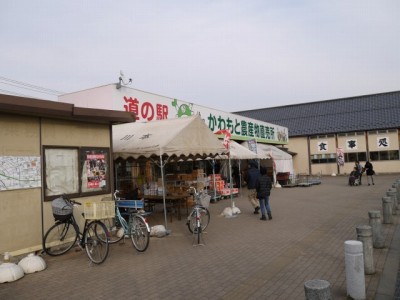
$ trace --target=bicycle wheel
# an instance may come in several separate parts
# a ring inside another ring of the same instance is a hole
[[[78,237],[78,233],[72,223],[67,222],[65,223],[58,222],[51,227],[47,232],[44,237],[42,245],[44,250],[48,255],[55,256],[61,255],[65,253],[71,249],[75,244]]]
[[[111,245],[112,244],[119,242],[124,236],[124,229],[116,223],[115,218],[109,218],[102,220],[102,221],[106,227],[106,228],[108,232],[108,241]]]
[[[210,221],[210,214],[207,208],[203,207],[200,207],[200,220],[202,231],[204,231],[208,225]],[[193,233],[196,226],[196,213],[194,209],[193,209],[188,218],[187,225],[190,232]]]
[[[132,218],[131,226],[130,231],[130,235],[133,245],[136,249],[136,250],[140,252],[144,252],[148,247],[150,238],[150,233],[146,224],[145,220],[142,216],[136,215],[135,214]]]
[[[92,262],[96,264],[100,264],[104,262],[108,255],[109,249],[109,245],[107,235],[107,231],[106,227],[102,222],[98,221],[91,221],[87,226],[84,238],[85,246],[86,251],[89,258]]]

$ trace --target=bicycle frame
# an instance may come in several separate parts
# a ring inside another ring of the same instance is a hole
[[[195,203],[187,219],[187,226],[189,230],[193,235],[194,239],[197,235],[197,244],[204,245],[201,242],[202,238],[202,234],[205,230],[208,225],[210,219],[210,215],[208,209],[204,206],[202,204],[200,200],[201,198],[202,192],[197,192],[195,187],[190,187],[189,190],[191,192],[193,191]]]
[[[118,191],[115,191],[114,196],[114,198],[116,202],[115,208],[116,212],[115,213],[116,217],[124,230],[124,234],[129,235],[130,233],[129,228],[130,230],[132,222],[134,222],[134,216],[137,216],[144,219],[146,227],[148,232],[150,232],[150,228],[147,222],[143,216],[138,212],[128,212],[129,217],[129,221],[127,222],[120,212],[119,208],[123,208],[132,209],[132,207],[130,206],[119,206],[117,202],[121,200],[117,195]]]
[[[144,252],[148,248],[150,237],[150,227],[145,217],[148,213],[141,213],[137,210],[144,204],[138,200],[122,200],[116,195],[120,192],[117,189],[114,193],[115,207],[115,218],[105,220],[108,231],[109,240],[111,244],[117,243],[128,236],[129,236],[135,249],[140,252]],[[120,209],[127,209],[126,213],[120,211]]]
[[[82,232],[79,226],[73,213],[66,220],[56,221],[48,230],[42,240],[43,249],[48,255],[55,256],[61,255],[69,251],[74,245],[78,245],[82,249],[84,248],[90,260],[94,263],[99,264],[104,262],[107,257],[109,240],[107,228],[105,227],[104,223],[99,220],[93,220],[85,219],[83,230]],[[81,203],[64,198],[66,202],[68,202],[73,205],[77,204],[80,205]],[[82,215],[84,217],[83,212]]]

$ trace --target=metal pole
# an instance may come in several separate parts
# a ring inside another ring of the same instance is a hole
[[[164,174],[164,168],[163,163],[162,156],[160,153],[160,164],[162,180],[163,192],[163,203],[164,209],[165,227],[167,231],[167,218],[166,201],[165,191]]]
[[[233,192],[232,174],[231,167],[231,163],[230,152],[228,157],[229,165],[229,170],[230,186],[230,193],[231,203],[231,207],[234,207],[233,195],[232,191]]]

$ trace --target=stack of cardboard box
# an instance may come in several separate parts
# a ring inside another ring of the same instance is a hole
[[[222,196],[226,196],[231,195],[231,190],[229,186],[225,186],[225,182],[222,178],[220,174],[214,174],[216,175],[211,175],[209,181],[210,179],[210,188],[214,190],[215,189],[218,194]],[[233,188],[232,190],[232,194],[237,194],[238,192],[238,188]]]

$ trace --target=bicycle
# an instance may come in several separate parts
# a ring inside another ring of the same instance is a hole
[[[197,243],[200,244],[201,238],[202,233],[204,232],[208,225],[210,221],[210,215],[209,211],[207,207],[209,205],[211,197],[207,194],[205,190],[196,191],[196,188],[191,186],[188,191],[189,193],[193,193],[194,197],[195,204],[192,209],[187,219],[187,226],[189,230],[192,234],[197,236]]]
[[[144,207],[144,201],[136,200],[123,200],[118,196],[119,192],[117,189],[114,193],[115,209],[115,217],[106,219],[104,221],[106,227],[109,233],[109,243],[112,244],[119,242],[126,236],[130,237],[133,245],[138,252],[143,252],[148,248],[150,239],[150,228],[145,217],[151,213],[138,211]],[[120,208],[126,211],[121,214]],[[128,215],[128,221],[123,217]]]
[[[82,205],[79,202],[69,199],[64,195],[52,201],[52,205],[53,211],[53,215],[55,219],[55,223],[46,233],[43,239],[42,244],[44,252],[51,256],[57,256],[67,253],[76,243],[81,249],[85,248],[87,254],[90,260],[96,264],[101,264],[106,260],[109,250],[107,227],[99,220],[91,220],[85,219],[83,232],[81,232],[78,224],[73,214],[73,207],[77,205]],[[84,218],[84,213],[81,214]]]

